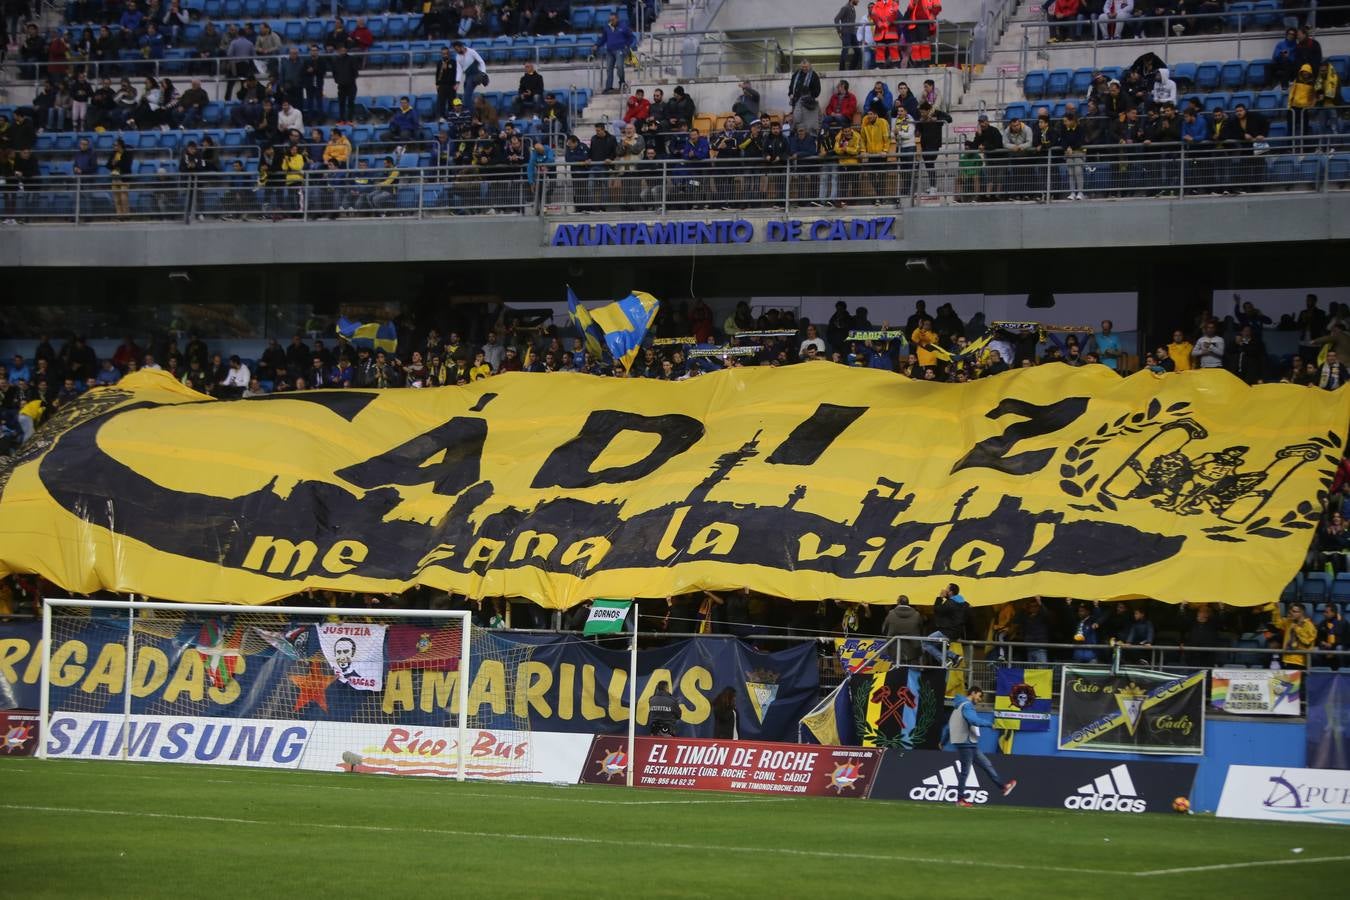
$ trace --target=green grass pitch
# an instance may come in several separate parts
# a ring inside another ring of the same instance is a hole
[[[1335,826],[1219,820],[1209,816],[1137,815],[973,808],[822,798],[774,798],[601,787],[458,783],[427,779],[152,764],[0,759],[0,883],[6,896],[137,897],[231,896],[450,897],[897,897],[1281,897],[1339,895],[1350,867],[1350,830]]]

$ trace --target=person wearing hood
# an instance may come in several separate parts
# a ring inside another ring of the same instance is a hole
[[[898,82],[893,105],[892,118],[895,114],[894,108],[904,107],[910,119],[917,120],[919,113],[919,98],[909,90],[908,82]]]
[[[1151,93],[1151,100],[1153,108],[1160,108],[1168,104],[1175,105],[1178,101],[1178,91],[1176,82],[1170,76],[1170,70],[1166,67],[1158,68],[1158,76]]]
[[[1317,96],[1313,67],[1307,63],[1300,66],[1296,78],[1289,88],[1287,104],[1290,111],[1290,135],[1295,139],[1296,149],[1301,150],[1301,138],[1305,131],[1309,110],[1316,106]]]
[[[919,612],[911,606],[907,596],[901,595],[897,600],[895,605],[886,615],[882,625],[884,636],[888,638],[899,638],[896,654],[897,663],[901,665],[913,665],[919,663],[921,656],[921,644],[917,641],[904,639],[922,637],[922,618]]]

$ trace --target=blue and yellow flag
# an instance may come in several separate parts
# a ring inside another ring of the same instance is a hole
[[[391,355],[397,351],[398,340],[396,327],[392,321],[381,323],[364,323],[339,317],[336,330],[339,338],[349,343],[356,349],[366,349],[372,352],[383,350]]]
[[[809,713],[800,720],[799,740],[804,743],[815,743],[827,746],[854,746],[858,743],[855,725],[855,716],[851,678],[847,678]]]
[[[994,706],[994,727],[999,729],[1034,732],[1048,730],[1052,709],[1053,674],[1051,669],[1002,668],[997,670],[996,696]]]
[[[889,642],[886,638],[854,638],[834,638],[836,654],[844,671],[849,674],[862,674],[874,671],[884,671],[890,668],[890,660],[882,655]]]
[[[635,291],[624,299],[593,310],[589,313],[595,324],[603,334],[604,343],[615,361],[621,363],[626,370],[630,368],[639,351],[649,329],[659,310],[659,300],[646,292]]]
[[[570,316],[573,322],[581,333],[588,351],[594,360],[600,360],[604,358],[604,334],[592,318],[589,310],[580,304],[573,290],[568,285],[567,290],[567,299]]]

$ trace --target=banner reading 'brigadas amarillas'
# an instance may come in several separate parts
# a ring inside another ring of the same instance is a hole
[[[977,606],[1035,595],[1261,604],[1276,598],[1302,560],[1350,421],[1350,394],[1283,385],[1249,387],[1221,370],[1121,379],[1102,367],[1043,366],[961,385],[927,383],[820,362],[785,368],[734,369],[680,383],[568,375],[505,374],[462,389],[294,392],[228,403],[204,398],[157,372],[140,372],[71,406],[0,470],[0,571],[36,572],[78,593],[102,589],[189,601],[264,603],[310,588],[387,592],[422,584],[475,596],[521,596],[558,609],[597,597],[652,597],[744,586],[797,601],[830,598],[889,604],[900,592],[924,603],[950,580]]]

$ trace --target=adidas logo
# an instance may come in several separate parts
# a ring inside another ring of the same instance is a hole
[[[1064,806],[1069,809],[1115,812],[1143,813],[1147,811],[1147,802],[1139,797],[1127,765],[1121,764],[1079,788],[1076,794],[1065,799]]]
[[[913,787],[909,794],[910,799],[937,802],[956,802],[959,792],[966,801],[973,803],[985,803],[988,799],[988,792],[982,789],[974,767],[967,772],[964,785],[960,785],[956,765],[948,765],[935,774],[925,778],[921,785]]]

